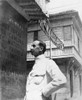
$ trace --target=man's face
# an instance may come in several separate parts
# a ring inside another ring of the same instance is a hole
[[[40,56],[41,48],[39,45],[39,41],[34,41],[32,45],[31,46],[30,50],[31,54],[35,56],[36,58],[39,54]]]

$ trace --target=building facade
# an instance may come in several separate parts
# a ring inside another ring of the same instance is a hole
[[[50,19],[49,18],[51,24],[50,25],[52,29],[54,32],[64,44],[64,49],[62,50],[58,49],[53,43],[45,34],[41,29],[37,23],[33,25],[33,24],[29,26],[28,30],[27,39],[27,69],[31,69],[28,67],[32,67],[34,61],[34,57],[30,54],[29,49],[31,44],[34,40],[39,39],[45,42],[47,46],[47,51],[45,53],[46,57],[49,57],[55,61],[57,61],[56,62],[61,70],[65,75],[67,78],[67,88],[64,92],[63,90],[56,93],[56,95],[53,94],[52,96],[52,100],[70,100],[72,98],[77,98],[77,97],[82,95],[82,39],[81,41],[82,35],[82,24],[79,17],[78,13],[75,11],[66,11],[68,12],[63,12],[56,15],[51,16]]]
[[[15,100],[17,98],[23,98],[24,96],[25,90],[25,86],[26,80],[25,75],[21,74],[24,73],[25,73],[26,69],[26,56],[27,40],[27,29],[25,25],[26,25],[27,20],[20,14],[4,0],[2,0],[2,3],[0,0],[0,100],[10,100],[14,99]]]
[[[30,51],[30,46],[33,41],[37,39],[39,39],[45,42],[47,46],[47,51],[45,52],[45,56],[50,58],[54,60],[58,65],[61,70],[65,75],[67,78],[67,89],[63,90],[63,89],[59,91],[55,94],[53,92],[52,96],[52,100],[70,100],[73,98],[77,100],[81,100],[80,99],[76,99],[80,96],[82,96],[82,24],[78,14],[76,11],[69,11],[60,13],[49,17],[50,22],[50,26],[59,39],[64,43],[64,49],[62,50],[58,49],[54,44],[45,34],[41,29],[37,20],[34,19],[38,18],[38,20],[40,18],[44,15],[41,16],[38,12],[38,16],[36,13],[36,17],[34,17],[32,11],[32,16],[29,16],[35,18],[30,21],[26,21],[28,20],[27,15],[25,18],[20,14],[19,13],[21,9],[19,7],[19,12],[15,9],[10,5],[9,5],[7,1],[5,4],[5,0],[1,0],[4,1],[3,5],[0,5],[0,75],[1,73],[0,80],[0,99],[9,100],[16,99],[17,100],[23,99],[23,98],[25,94],[25,84],[27,75],[31,69],[34,63],[34,57],[30,54],[29,49]],[[27,67],[26,64],[26,51],[27,53]],[[16,74],[20,72],[20,73],[23,72],[24,74]],[[26,7],[30,9],[27,10],[31,10],[32,5],[30,8],[28,7]],[[27,3],[29,5],[35,3]],[[29,0],[25,0],[25,1],[31,2]],[[35,22],[31,24],[31,21],[33,21]],[[24,1],[24,0],[20,0],[20,1]],[[14,8],[17,6],[15,4],[15,6]],[[27,20],[25,19],[26,17],[27,19]],[[36,10],[34,11],[37,12]],[[28,33],[27,31],[28,28]],[[16,1],[18,0],[14,0]],[[36,5],[35,8],[36,9]]]
[[[27,20],[22,16],[14,9],[6,2],[4,0],[0,6],[0,14],[1,12],[0,17],[0,55],[1,53],[0,59],[0,63],[2,66],[2,68],[6,70],[8,65],[9,69],[14,70],[12,71],[16,70],[19,71],[22,67],[23,65],[25,70],[26,64],[26,48],[27,44],[26,46],[27,40],[27,28],[25,28],[25,27]],[[23,71],[23,70],[24,69],[20,70]]]

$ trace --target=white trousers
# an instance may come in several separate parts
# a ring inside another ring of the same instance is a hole
[[[46,100],[46,99],[42,97],[42,93],[39,91],[31,91],[27,93],[24,99],[25,100]]]

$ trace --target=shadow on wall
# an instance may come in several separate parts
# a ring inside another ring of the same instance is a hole
[[[24,97],[25,93],[26,79],[27,75],[25,74],[20,74],[13,72],[15,73],[11,72],[7,72],[3,71],[0,70],[1,76],[0,80],[1,86],[0,85],[1,89],[1,100],[20,100],[18,99],[23,100],[22,98]]]

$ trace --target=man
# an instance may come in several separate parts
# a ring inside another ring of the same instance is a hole
[[[26,94],[24,98],[24,100],[50,100],[49,98],[53,92],[55,92],[61,88],[65,86],[66,82],[66,78],[62,72],[61,72],[59,68],[54,61],[45,57],[44,54],[46,50],[46,44],[44,42],[37,40],[36,41],[35,40],[31,46],[31,50],[30,50],[32,55],[34,55],[35,59],[35,63],[31,71],[28,76],[27,80],[26,89]]]

